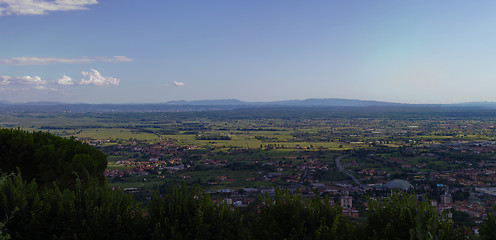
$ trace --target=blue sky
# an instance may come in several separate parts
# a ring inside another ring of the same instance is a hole
[[[445,103],[475,101],[496,101],[496,46],[496,13],[496,1],[363,1],[213,0],[190,1],[142,0],[0,0],[0,99],[13,102],[48,101],[102,103],[147,103],[177,100],[221,99],[232,98],[248,101],[266,101],[313,98],[341,98],[416,103]]]

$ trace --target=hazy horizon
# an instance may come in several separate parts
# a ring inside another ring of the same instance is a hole
[[[45,101],[37,101],[17,102],[5,100],[0,100],[0,104],[4,103],[7,104],[37,104],[41,103],[54,104],[110,104],[123,105],[130,104],[128,105],[141,104],[168,104],[184,102],[187,104],[193,102],[225,101],[240,101],[241,103],[249,105],[250,104],[268,104],[282,102],[300,101],[301,102],[309,100],[343,100],[347,101],[368,102],[388,103],[392,104],[419,105],[447,105],[454,104],[452,105],[463,104],[481,104],[490,103],[488,104],[496,103],[496,101],[478,101],[464,102],[442,103],[411,103],[403,102],[385,101],[381,101],[370,99],[357,99],[335,98],[307,98],[305,99],[283,99],[271,101],[246,101],[238,99],[199,99],[187,100],[181,99],[158,102],[99,102],[99,103],[81,102]],[[312,106],[312,104],[307,105],[302,106]],[[209,105],[215,105],[214,103]],[[218,105],[223,105],[222,103]],[[290,106],[291,104],[287,105]]]
[[[237,99],[248,102],[264,102],[316,98],[335,98],[402,103],[433,104],[496,101],[492,89],[496,88],[496,69],[490,64],[496,60],[496,49],[492,44],[496,39],[496,30],[491,26],[496,19],[496,3],[456,1],[444,2],[352,1],[309,2],[265,1],[227,1],[215,0],[206,2],[97,0],[33,1],[0,0],[0,101],[19,102],[50,101],[72,103],[156,103],[185,100]]]

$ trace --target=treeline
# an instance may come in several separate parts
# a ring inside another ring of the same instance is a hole
[[[146,205],[140,205],[129,195],[120,190],[111,190],[103,177],[103,170],[106,163],[105,156],[86,144],[70,139],[65,139],[41,132],[30,133],[25,131],[0,129],[0,165],[3,173],[0,178],[0,239],[244,239],[248,240],[263,239],[387,239],[496,239],[496,218],[492,212],[482,225],[480,236],[473,235],[469,229],[457,227],[445,216],[440,216],[428,201],[418,201],[411,195],[394,195],[384,200],[369,200],[367,219],[360,220],[344,216],[341,209],[331,203],[329,199],[321,199],[317,193],[315,197],[306,198],[277,188],[275,197],[261,196],[256,202],[245,208],[237,208],[215,201],[198,187],[173,184],[162,194],[156,192]],[[42,167],[47,164],[52,168]]]
[[[370,200],[368,217],[363,221],[343,216],[340,208],[332,204],[329,200],[318,197],[307,198],[278,189],[275,197],[262,197],[250,207],[233,209],[229,205],[213,201],[209,195],[203,193],[200,188],[172,185],[164,195],[156,193],[146,206],[138,205],[131,196],[119,190],[112,190],[95,182],[86,186],[79,184],[73,189],[60,190],[55,184],[51,187],[40,188],[35,181],[28,182],[22,179],[21,174],[4,174],[0,179],[0,215],[3,223],[0,236],[15,239],[249,239],[419,239],[494,239],[496,223],[494,214],[490,214],[488,218],[482,226],[480,236],[474,235],[464,228],[455,228],[451,220],[438,214],[428,201],[419,202],[411,195],[394,195],[382,201]]]
[[[199,135],[194,138],[197,140],[231,140],[231,137],[226,135],[214,134],[216,135]]]

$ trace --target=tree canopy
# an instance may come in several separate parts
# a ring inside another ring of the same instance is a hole
[[[71,187],[75,185],[75,181],[78,177],[83,183],[87,182],[90,178],[94,178],[101,182],[105,180],[104,173],[107,163],[106,155],[88,144],[72,139],[67,139],[45,132],[32,132],[16,129],[0,129],[0,170],[3,172],[14,172],[18,167],[25,181],[35,179],[38,184],[43,186],[55,182],[61,188]]]

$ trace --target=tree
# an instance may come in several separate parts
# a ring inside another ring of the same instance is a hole
[[[29,132],[21,130],[7,129],[0,129],[0,170],[4,172],[14,172],[18,167],[24,179],[29,181],[35,178],[39,185],[44,186],[50,185],[55,181],[60,188],[74,187],[77,177],[84,185],[94,177],[102,184],[105,180],[104,172],[107,165],[107,160],[105,154],[87,144],[72,138],[67,139],[44,132]]]
[[[495,214],[496,210],[496,206],[493,206],[492,212],[489,213],[484,221],[484,222],[480,228],[480,233],[481,239],[488,240],[496,239],[496,216]]]
[[[250,232],[254,239],[349,239],[353,236],[352,231],[355,226],[344,219],[341,213],[341,208],[334,206],[327,198],[323,200],[318,196],[308,199],[304,199],[298,193],[292,194],[289,191],[276,188],[276,195],[274,199],[267,196],[260,200],[262,203],[259,208],[259,213],[255,213],[249,221],[251,223]]]
[[[229,205],[215,203],[207,194],[202,193],[198,185],[188,188],[184,184],[180,186],[171,185],[164,197],[155,192],[148,206],[148,224],[150,229],[152,229],[152,239],[242,239],[245,235],[243,234],[242,219],[238,213],[231,210]]]
[[[382,201],[378,200],[368,200],[369,211],[363,234],[362,239],[381,239],[385,240],[392,239],[416,239],[420,240],[427,239],[466,239],[465,232],[461,229],[455,230],[452,221],[448,219],[444,213],[440,218],[428,200],[419,202],[414,196],[409,194],[402,195],[394,193]]]
[[[0,176],[0,216],[11,216],[5,224],[6,232],[14,239],[141,239],[147,231],[143,226],[142,213],[131,196],[126,194],[122,191],[113,191],[105,185],[101,185],[94,179],[84,187],[78,180],[73,189],[60,190],[55,184],[41,188],[34,181],[26,182],[22,178],[20,173],[5,175]]]

